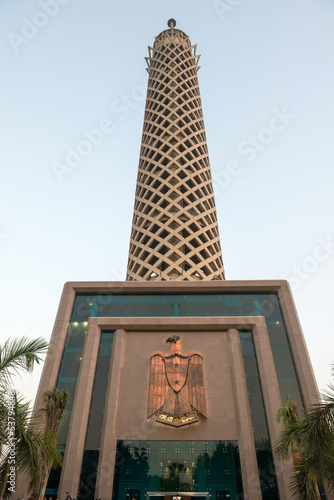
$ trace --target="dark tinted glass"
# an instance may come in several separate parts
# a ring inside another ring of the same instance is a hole
[[[117,445],[116,466],[114,479],[113,500],[132,500],[130,492],[136,491],[135,499],[146,500],[146,492],[209,492],[212,498],[216,498],[217,492],[225,492],[230,500],[243,499],[238,445],[236,441],[118,441]]]
[[[262,499],[271,500],[278,499],[279,495],[277,486],[275,469],[273,463],[273,458],[267,425],[266,416],[262,392],[255,351],[253,340],[252,332],[240,332],[240,337],[248,394],[255,444],[259,475],[261,483]]]
[[[89,316],[110,317],[122,317],[137,316],[141,317],[178,316],[265,316],[282,398],[283,402],[288,394],[302,410],[303,405],[292,357],[278,300],[276,293],[256,294],[243,294],[233,293],[231,294],[174,294],[162,295],[136,294],[128,295],[124,294],[116,295],[107,294],[93,295],[78,295],[75,302],[71,323],[71,328],[67,346],[83,348],[83,337]],[[287,376],[292,383],[287,383]]]
[[[86,500],[94,499],[95,488],[101,438],[105,405],[112,348],[113,340],[113,332],[102,332],[101,337],[99,350],[92,395],[90,412],[87,430],[84,455],[81,472],[79,492],[79,499]]]

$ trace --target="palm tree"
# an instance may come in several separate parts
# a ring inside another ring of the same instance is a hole
[[[32,416],[29,407],[29,403],[23,403],[22,398],[18,396],[16,392],[12,392],[12,400],[13,404],[9,411],[7,392],[12,382],[12,377],[21,370],[32,372],[35,363],[39,363],[41,359],[40,355],[45,353],[48,348],[47,342],[41,338],[30,340],[25,337],[18,339],[10,339],[0,346],[0,465],[0,500],[6,492],[6,484],[8,473],[10,469],[8,445],[13,437],[8,430],[8,426],[9,416],[14,419],[15,425],[15,461],[16,473],[25,470],[33,456],[37,457],[37,448],[42,446],[42,437],[32,425]],[[44,439],[47,450],[49,446]]]
[[[164,478],[164,488],[170,491],[189,491],[193,486],[192,481],[191,477],[191,483],[189,482],[190,478],[190,472],[188,468],[182,463],[178,462],[172,462],[167,468],[168,472],[168,476]]]
[[[13,404],[9,407],[4,400],[0,401],[0,414],[4,418],[0,421],[6,425],[0,425],[2,433],[3,440],[0,447],[0,499],[10,496],[11,492],[10,487],[10,483],[7,482],[11,464],[15,461],[15,471],[16,475],[21,472],[30,472],[31,464],[38,462],[41,450],[53,457],[53,460],[57,463],[61,463],[61,456],[54,446],[51,440],[38,430],[38,421],[33,417],[29,402],[24,402],[22,398],[14,391],[12,399]],[[10,415],[15,423],[12,436],[8,431],[6,426]],[[10,444],[15,443],[15,453],[11,457],[11,451]]]
[[[277,421],[278,423],[282,422],[284,426],[298,422],[299,418],[297,405],[295,403],[290,397],[288,394],[284,407],[280,408],[277,415]]]
[[[294,401],[293,401],[288,394],[286,398],[286,402],[284,406],[279,409],[276,419],[278,423],[282,423],[285,429],[289,426],[293,426],[299,422],[298,408]],[[297,446],[295,442],[291,442],[290,446],[292,455],[293,461],[295,468],[299,466],[300,462],[300,456],[298,452]]]
[[[320,497],[318,486],[319,483],[327,484],[330,493],[334,493],[334,386],[330,385],[329,390],[322,395],[322,403],[316,405],[303,417],[298,417],[298,414],[286,419],[284,427],[276,444],[275,451],[282,460],[286,460],[289,457],[290,447],[297,447],[299,455],[298,461],[295,465],[295,470],[292,482],[292,490],[293,498],[301,500],[318,500]],[[284,415],[284,409],[280,409],[278,415]]]
[[[35,363],[39,363],[41,359],[39,355],[45,353],[48,348],[48,343],[42,338],[38,338],[34,340],[30,340],[25,337],[18,339],[9,339],[2,345],[0,345],[0,391],[3,391],[7,389],[12,381],[12,376],[16,373],[23,369],[29,373],[32,372]]]
[[[54,387],[53,387],[43,393],[43,407],[38,411],[37,416],[42,417],[43,427],[43,434],[48,441],[53,444],[55,450],[57,447],[57,439],[60,428],[68,402],[69,393],[65,390],[60,390]],[[47,449],[43,448],[40,452],[39,460],[34,465],[31,471],[31,474],[33,478],[30,485],[33,490],[37,493],[39,492],[39,500],[43,500],[48,479],[50,474],[51,468],[60,465],[59,461],[55,459],[54,453]]]

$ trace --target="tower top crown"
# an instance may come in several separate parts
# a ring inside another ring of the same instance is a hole
[[[176,22],[175,19],[169,19],[167,23],[168,27],[172,29],[176,26]]]

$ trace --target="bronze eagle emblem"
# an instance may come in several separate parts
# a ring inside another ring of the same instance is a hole
[[[184,354],[182,352],[180,336],[173,335],[165,341],[171,344],[171,353],[155,352],[151,357],[150,380],[148,411],[148,418],[155,414],[157,415],[157,421],[168,425],[179,426],[193,423],[198,421],[197,414],[207,417],[204,385],[203,368],[203,357],[199,352],[194,351]]]

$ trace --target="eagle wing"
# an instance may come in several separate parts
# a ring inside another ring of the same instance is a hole
[[[165,366],[162,355],[158,353],[154,353],[151,358],[150,377],[149,397],[148,406],[148,418],[152,416],[155,412],[161,408],[164,404],[168,388],[167,380],[165,370]]]
[[[207,418],[207,414],[205,392],[204,386],[203,363],[203,359],[201,355],[196,353],[191,355],[189,364],[187,381],[188,395],[189,401],[193,408],[206,418]]]

